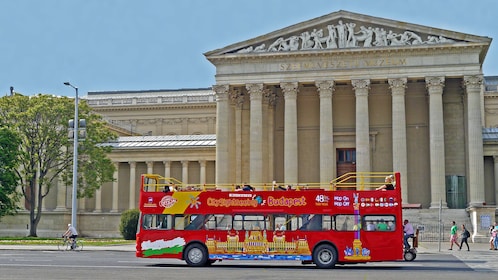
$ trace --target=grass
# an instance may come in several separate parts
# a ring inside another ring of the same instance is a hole
[[[60,242],[61,238],[52,238],[30,237],[0,237],[0,245],[55,245]],[[82,237],[77,239],[81,240],[86,246],[103,246],[116,245],[131,244],[135,244],[135,240],[130,240],[107,238],[86,238]]]

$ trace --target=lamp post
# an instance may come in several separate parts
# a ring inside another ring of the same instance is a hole
[[[78,133],[79,135],[78,126],[79,122],[78,111],[78,88],[68,82],[64,82],[64,85],[72,87],[75,91],[75,103],[74,116],[73,125],[74,123],[73,137],[74,141],[73,144],[74,151],[73,152],[73,177],[72,202],[71,223],[74,228],[77,228],[77,223],[76,219],[77,213],[77,195],[78,163]]]

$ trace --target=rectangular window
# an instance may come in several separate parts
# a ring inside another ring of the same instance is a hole
[[[171,229],[172,227],[172,220],[173,222],[171,215],[157,214],[150,214],[148,215],[144,215],[143,219],[142,228],[147,229],[160,229],[164,230]]]
[[[335,230],[340,231],[353,231],[357,230],[357,227],[354,222],[354,215],[338,215],[334,216],[334,218],[335,222],[334,223]]]
[[[362,229],[366,231],[394,231],[395,229],[396,221],[395,216],[391,215],[367,215],[363,217],[362,222]]]

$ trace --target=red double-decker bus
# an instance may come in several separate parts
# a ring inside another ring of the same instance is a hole
[[[228,185],[204,186],[186,185],[173,179],[151,174],[143,174],[139,201],[140,217],[136,240],[136,256],[144,258],[173,258],[185,260],[189,266],[203,266],[211,264],[218,260],[295,260],[304,263],[312,263],[321,268],[330,268],[340,264],[401,260],[403,256],[403,229],[400,173],[350,173],[332,181],[327,185],[304,184],[282,187],[275,183],[252,185]],[[376,190],[388,175],[395,175],[394,190]]]

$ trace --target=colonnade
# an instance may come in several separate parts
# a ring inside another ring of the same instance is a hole
[[[159,163],[163,163],[164,169],[163,174],[159,174],[167,178],[171,177],[171,164],[175,161],[166,161],[158,162],[150,161],[144,162],[131,161],[127,162],[114,162],[116,169],[113,176],[115,180],[112,183],[112,196],[111,203],[109,212],[113,213],[117,213],[125,209],[132,209],[137,208],[138,202],[138,195],[140,184],[139,174],[137,174],[137,164],[141,163],[145,163],[147,168],[146,173],[151,174],[155,172],[154,166]],[[188,182],[189,174],[189,164],[193,161],[185,160],[180,161],[182,168],[181,178],[175,178],[180,180],[185,184],[197,184],[206,182],[206,172],[207,160],[198,160],[199,166],[199,176],[200,182]],[[53,211],[65,211],[71,206],[66,206],[68,192],[71,192],[71,187],[67,187],[60,179],[56,189],[57,193],[56,200],[57,205]],[[103,212],[102,194],[104,185],[95,191],[95,205],[92,212],[99,213]],[[129,182],[120,180],[120,163],[129,164]],[[119,189],[124,186],[128,187],[128,200],[126,204],[121,197]],[[78,198],[78,210],[81,212],[85,211],[86,198]],[[43,208],[47,210],[44,204]]]
[[[239,89],[227,84],[213,85],[217,98],[217,128],[216,183],[241,181],[240,166],[235,173],[232,167],[241,164],[240,138],[241,108],[244,98]],[[483,79],[481,75],[462,77],[464,92],[466,134],[466,148],[468,152],[466,163],[468,186],[470,190],[469,205],[484,205],[484,173],[481,111],[480,98]],[[429,101],[429,134],[431,202],[430,207],[438,207],[441,200],[446,208],[444,120],[443,115],[443,94],[445,83],[445,76],[427,76],[425,80]],[[267,86],[263,83],[245,84],[250,100],[250,133],[249,180],[255,183],[268,181],[274,174],[263,166],[271,166],[273,161],[273,145],[263,145],[273,138],[273,130],[268,128],[264,121],[273,115],[263,110],[262,104],[272,99]],[[395,77],[387,79],[391,91],[392,105],[392,156],[393,169],[402,173],[404,189],[409,190],[407,158],[408,152],[417,153],[407,149],[407,141],[405,99],[408,77]],[[315,82],[320,102],[320,183],[327,182],[336,171],[335,163],[333,107],[332,97],[335,89],[335,81],[332,79]],[[272,87],[280,87],[283,94],[284,106],[284,157],[283,161],[285,182],[298,182],[298,155],[297,98],[300,84],[296,81],[284,81]],[[367,79],[350,79],[355,96],[356,118],[355,122],[356,168],[359,173],[372,171],[371,148],[368,101],[371,81]],[[402,193],[404,202],[409,202],[408,190]]]

